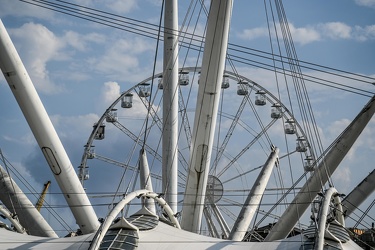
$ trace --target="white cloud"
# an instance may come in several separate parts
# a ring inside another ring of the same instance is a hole
[[[319,41],[321,38],[319,33],[315,28],[311,27],[296,28],[293,24],[289,24],[290,31],[294,41],[303,45],[306,44],[316,41]]]
[[[356,26],[352,27],[342,22],[329,22],[327,23],[320,23],[314,26],[299,27],[295,27],[292,23],[289,23],[289,28],[294,42],[304,45],[310,43],[327,39],[332,39],[336,40],[341,39],[352,39],[360,41],[364,41],[372,39],[375,39],[375,25],[361,26]],[[268,29],[265,27],[259,27],[251,29],[246,29],[239,33],[238,37],[242,39],[249,40],[268,37],[269,35]],[[276,33],[272,30],[271,34],[274,38]],[[278,36],[281,36],[280,28],[278,28]]]
[[[326,36],[333,39],[347,39],[351,38],[351,34],[352,28],[349,26],[343,23],[339,22],[330,22],[328,23],[320,24],[319,27],[321,30],[324,36]]]
[[[45,93],[57,93],[63,89],[52,82],[50,78],[49,72],[47,69],[47,63],[51,60],[56,60],[63,55],[60,54],[64,44],[54,34],[43,25],[32,23],[27,23],[19,28],[10,30],[11,36],[22,42],[17,49],[22,56],[22,59],[31,78],[38,91]]]
[[[267,29],[259,27],[258,28],[248,29],[243,30],[241,34],[237,35],[241,38],[244,39],[251,40],[262,37],[268,36],[268,32]]]
[[[88,47],[90,43],[97,44],[104,44],[107,38],[103,35],[96,33],[81,34],[73,31],[66,31],[63,37],[63,41],[67,44],[80,51],[84,51],[88,50],[89,47]]]
[[[359,5],[368,7],[375,8],[375,0],[355,0],[355,2]]]
[[[296,27],[291,23],[289,23],[289,28],[294,41],[303,45],[309,43],[320,40],[320,35],[316,28],[312,27],[302,27],[298,28]],[[243,39],[252,40],[258,38],[265,37],[269,36],[269,32],[267,28],[265,27],[256,27],[258,28],[250,29],[245,29],[242,33],[238,34],[239,37]],[[281,36],[281,31],[278,25],[278,36]],[[274,38],[275,34],[275,33],[272,29],[271,34]]]
[[[120,95],[120,87],[118,83],[116,82],[105,82],[101,92],[103,96],[102,101],[103,99],[107,108],[114,100],[116,100]]]
[[[349,192],[348,187],[351,187],[352,174],[350,168],[346,166],[338,169],[333,175],[333,183],[338,186],[335,188],[338,188],[339,192]]]
[[[125,1],[121,0],[109,0],[111,1],[106,1],[106,4],[109,9],[115,12],[120,14],[124,14],[129,12],[138,7],[137,2],[136,0],[129,0]]]
[[[136,38],[134,39],[120,39],[111,43],[111,46],[109,46],[101,57],[91,58],[87,62],[91,64],[93,68],[99,72],[103,72],[106,76],[112,79],[126,79],[125,82],[139,80],[138,74],[142,75],[143,80],[145,76],[145,72],[140,69],[140,65],[139,61],[142,54],[147,51],[154,50],[154,44],[148,43],[145,39]]]
[[[375,25],[370,25],[368,26],[363,27],[359,26],[354,26],[353,37],[356,39],[360,41],[374,40],[375,38]]]

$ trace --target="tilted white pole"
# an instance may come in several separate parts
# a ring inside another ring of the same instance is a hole
[[[298,221],[299,217],[304,213],[316,196],[317,193],[321,191],[322,186],[326,183],[350,149],[356,140],[372,117],[375,111],[375,96],[373,96],[369,102],[365,106],[351,123],[345,130],[335,144],[326,155],[314,172],[314,174],[310,177],[280,218],[279,220],[271,230],[265,239],[265,241],[273,241],[285,238],[293,228]]]
[[[230,233],[229,238],[231,240],[238,241],[242,241],[247,231],[255,213],[258,208],[268,182],[272,172],[274,166],[277,160],[279,149],[275,148],[271,153],[253,185],[253,186],[234,224]]]
[[[362,182],[355,188],[343,199],[342,203],[343,209],[345,212],[345,217],[349,217],[360,205],[364,201],[370,196],[375,189],[375,169],[365,178],[364,178]]]
[[[178,127],[178,46],[178,8],[177,0],[165,0],[164,29],[164,35],[163,78],[163,132],[162,145],[163,149],[162,160],[162,188],[165,193],[165,198],[169,205],[176,214],[177,210],[177,182],[178,170],[177,159]]]
[[[143,189],[150,190],[148,191],[153,192],[153,190],[150,172],[147,158],[146,151],[142,149],[140,152],[139,170],[140,172],[140,188]],[[156,214],[156,210],[154,201],[155,200],[142,197],[142,202],[145,207],[150,211],[155,214]]]
[[[181,227],[186,230],[197,233],[200,229],[205,197],[208,174],[215,130],[216,121],[222,81],[224,70],[228,39],[229,27],[232,9],[232,0],[212,0],[208,18],[207,32],[204,49],[201,74],[196,107],[189,166],[189,170],[184,199],[182,212]]]
[[[30,78],[10,38],[2,22],[0,20],[0,67],[25,117],[54,175],[75,218],[77,223],[84,234],[94,232],[100,226],[97,217],[83,188],[77,176],[65,150],[42,103]]]
[[[51,237],[58,238],[58,236],[47,222],[19,187],[8,174],[0,164],[0,199],[7,209],[17,216],[21,224],[26,230],[30,235],[46,237]]]

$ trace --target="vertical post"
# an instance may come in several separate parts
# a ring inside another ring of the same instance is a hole
[[[177,160],[178,124],[178,15],[177,0],[166,0],[165,3],[164,28],[164,36],[163,89],[163,133],[162,144],[163,148],[162,161],[162,188],[165,193],[165,198],[174,212],[175,214],[177,211]]]
[[[214,137],[219,101],[224,70],[228,39],[229,27],[232,9],[232,0],[212,0],[208,17],[207,32],[204,49],[201,75],[196,106],[189,165],[188,176],[183,205],[181,225],[183,229],[198,233],[200,230],[203,210],[205,199],[206,189]]]

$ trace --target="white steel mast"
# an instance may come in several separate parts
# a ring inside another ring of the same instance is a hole
[[[27,230],[28,234],[36,236],[49,237],[58,238],[58,236],[47,222],[39,212],[20,188],[7,173],[4,168],[0,164],[0,199],[2,202],[12,214],[18,218],[22,226]]]
[[[321,191],[322,187],[329,179],[347,153],[372,117],[375,112],[375,96],[373,96],[369,102],[365,106],[351,123],[344,131],[333,147],[330,150],[319,165],[315,170],[313,175],[309,178],[275,225],[270,231],[265,240],[266,241],[270,241],[279,240],[285,238],[293,228],[302,214],[303,214],[319,192]]]
[[[162,161],[162,189],[165,194],[165,198],[174,212],[175,214],[177,211],[177,184],[178,168],[177,161],[178,125],[178,5],[177,0],[165,0],[164,31],[163,82],[163,133],[162,144],[163,148]]]
[[[200,229],[205,197],[211,155],[214,137],[218,107],[224,70],[228,39],[229,27],[232,9],[233,0],[212,0],[208,17],[207,32],[202,62],[202,69],[199,84],[198,96],[196,106],[191,149],[188,175],[183,204],[181,227],[186,230],[198,233]]]
[[[50,167],[79,226],[83,234],[94,232],[100,226],[97,217],[83,188],[78,178],[67,154],[42,103],[32,82],[12,42],[2,22],[0,20],[0,67],[25,117]]]

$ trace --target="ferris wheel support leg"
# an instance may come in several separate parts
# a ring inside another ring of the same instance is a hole
[[[2,22],[0,20],[0,67],[23,113],[37,142],[43,153],[66,200],[83,234],[87,234],[95,231],[100,226],[94,210],[78,178],[67,154],[48,115],[32,82]]]
[[[247,231],[253,217],[256,211],[259,206],[261,200],[265,189],[272,172],[274,166],[277,161],[279,150],[278,148],[274,148],[261,171],[252,188],[245,202],[235,223],[229,236],[230,240],[238,241],[242,241]]]
[[[221,85],[223,78],[229,31],[229,26],[232,10],[233,0],[212,0],[208,18],[207,31],[202,62],[202,67],[195,114],[191,149],[188,176],[185,191],[182,213],[181,225],[185,230],[198,233],[200,230],[205,199],[207,182],[215,131],[221,89]]]
[[[359,205],[363,203],[375,189],[375,168],[371,173],[362,180],[361,183],[356,186],[343,200],[342,205],[344,209],[346,218],[349,218],[351,214],[355,211],[355,209],[359,207]]]
[[[142,149],[140,152],[140,159],[139,163],[140,175],[140,181],[141,189],[145,189],[151,191],[149,192],[153,192],[153,190],[150,172],[146,154],[146,152]],[[142,202],[145,207],[150,211],[155,214],[156,214],[156,210],[154,200],[152,199],[142,198]]]
[[[273,241],[283,239],[288,235],[300,218],[316,197],[317,193],[321,191],[321,188],[329,179],[341,162],[372,117],[375,112],[375,96],[373,96],[369,102],[365,106],[343,132],[316,168],[312,176],[307,181],[296,196],[275,225],[270,231],[265,240],[266,241]]]
[[[0,199],[7,209],[2,209],[2,206],[0,204],[0,213],[7,217],[9,219],[19,233],[20,232],[25,233],[26,230],[30,235],[38,236],[58,238],[58,236],[47,222],[16,183],[13,180],[8,174],[6,170],[0,165]],[[23,226],[25,230],[21,227]]]
[[[177,211],[177,202],[178,162],[178,93],[178,25],[178,8],[177,0],[165,0],[165,7],[164,30],[164,45],[163,78],[163,131],[162,146],[163,150],[162,159],[162,187],[166,200],[170,205],[175,214]]]
[[[229,227],[220,211],[215,203],[211,203],[211,208],[215,216],[216,217],[219,224],[223,233],[223,237],[226,239],[227,239],[230,231]]]

